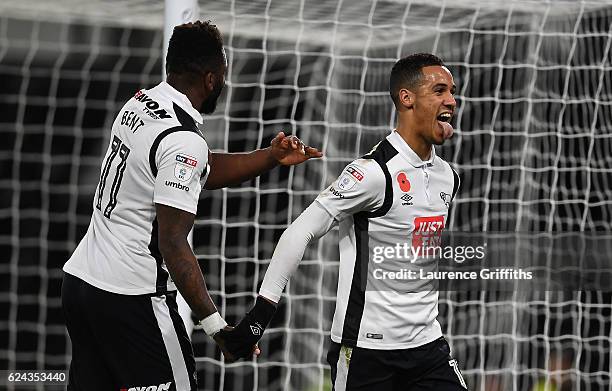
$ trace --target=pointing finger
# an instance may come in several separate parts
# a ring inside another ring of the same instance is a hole
[[[317,149],[309,146],[306,146],[304,150],[306,155],[310,157],[322,157],[323,155],[324,154]]]

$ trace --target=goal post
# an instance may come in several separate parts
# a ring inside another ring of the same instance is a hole
[[[199,17],[199,8],[197,0],[165,0],[164,7],[164,42],[162,54],[162,78],[166,79],[165,62],[165,58],[168,48],[168,44],[173,32],[174,27],[181,24],[196,21]]]
[[[432,52],[443,58],[456,78],[458,106],[454,137],[436,152],[460,171],[462,185],[449,213],[450,230],[468,232],[610,233],[612,229],[612,63],[612,5],[598,0],[501,1],[463,0],[437,2],[418,0],[222,0],[198,2],[199,18],[213,21],[223,34],[229,66],[226,87],[215,113],[206,117],[203,131],[211,149],[235,152],[265,147],[279,130],[295,134],[326,154],[322,159],[291,168],[281,167],[240,186],[201,193],[192,243],[214,301],[230,324],[239,320],[253,302],[275,246],[284,230],[349,161],[367,152],[394,127],[395,114],[387,89],[390,69],[397,59],[412,52]],[[0,362],[7,369],[66,369],[71,346],[63,324],[60,299],[61,268],[87,229],[101,159],[116,112],[136,90],[153,86],[162,79],[165,1],[120,1],[32,0],[0,4],[0,130],[4,136],[0,151],[0,244],[7,254],[0,266],[0,324]],[[610,390],[612,297],[605,289],[565,293],[553,291],[473,292],[441,292],[439,319],[469,388],[480,391],[532,391],[563,381],[575,390]],[[279,310],[260,344],[263,352],[259,360],[225,364],[213,342],[198,330],[192,335],[201,390],[329,390],[329,372],[325,357],[335,300],[338,269],[337,230],[309,246],[283,296]],[[557,267],[549,256],[549,270]]]

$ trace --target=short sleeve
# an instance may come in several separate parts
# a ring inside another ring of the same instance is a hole
[[[195,214],[197,210],[197,205],[201,188],[200,179],[206,176],[209,170],[208,159],[208,146],[204,139],[195,132],[182,131],[172,133],[165,137],[160,144],[156,154],[156,162],[158,170],[155,182],[154,202],[173,207]]]
[[[333,216],[338,221],[342,220],[348,216],[362,211],[367,212],[372,212],[382,207],[384,200],[386,184],[384,174],[377,162],[371,159],[358,159],[347,165],[338,178],[327,188],[321,192],[315,201],[317,202]]]

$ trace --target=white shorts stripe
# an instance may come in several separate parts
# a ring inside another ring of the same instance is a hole
[[[334,384],[334,391],[345,391],[346,389],[349,368],[350,358],[353,349],[342,346],[340,350],[338,361],[336,365],[337,370],[336,374],[336,378]]]
[[[191,389],[189,377],[186,365],[176,331],[173,324],[165,296],[151,298],[153,310],[160,330],[162,334],[163,339],[170,362],[177,391],[190,391]]]
[[[449,361],[449,365],[452,367],[458,378],[462,386],[467,389],[467,386],[462,376],[458,367],[457,361],[454,359],[453,359]]]

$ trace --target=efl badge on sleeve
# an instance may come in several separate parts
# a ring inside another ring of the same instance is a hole
[[[185,182],[190,180],[192,176],[194,170],[197,165],[197,160],[190,156],[182,154],[177,154],[175,159],[176,161],[174,173],[175,177],[180,181]]]
[[[352,166],[348,166],[342,174],[338,180],[337,187],[343,191],[347,191],[353,188],[355,184],[359,181],[360,182],[364,178],[364,174],[356,168]]]
[[[347,173],[343,173],[338,180],[338,182],[337,186],[340,190],[345,191],[347,191],[351,189],[356,184],[356,180],[349,174]]]

